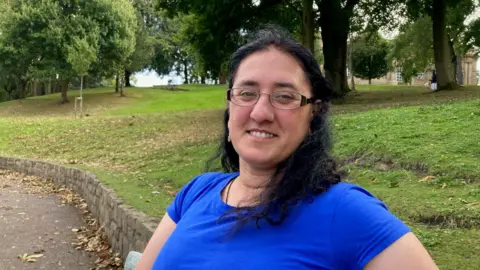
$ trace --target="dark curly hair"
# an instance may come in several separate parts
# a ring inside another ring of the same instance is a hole
[[[273,225],[279,225],[284,221],[292,206],[304,200],[312,201],[316,195],[324,192],[333,184],[340,182],[340,176],[337,171],[335,162],[329,153],[331,146],[330,134],[327,116],[333,91],[321,73],[319,65],[310,51],[290,37],[288,33],[276,27],[271,27],[254,33],[252,41],[238,49],[232,56],[229,68],[228,89],[233,86],[236,74],[240,64],[245,58],[256,52],[273,48],[280,50],[295,57],[301,65],[311,86],[313,97],[321,102],[314,107],[314,117],[310,124],[311,132],[291,156],[280,164],[268,184],[264,192],[257,198],[253,207],[239,207],[234,209],[235,219],[243,224],[250,220],[254,220],[258,226],[260,220],[264,219]],[[224,130],[218,150],[214,157],[207,162],[207,171],[212,171],[212,164],[220,161],[223,172],[239,172],[239,156],[232,144],[228,140],[228,128],[229,112],[228,107],[224,113],[223,126]],[[282,172],[284,176],[278,179]]]

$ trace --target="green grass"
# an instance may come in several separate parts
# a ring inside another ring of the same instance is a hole
[[[455,104],[405,107],[393,109],[377,110],[359,113],[344,114],[334,119],[335,133],[334,137],[337,142],[335,146],[335,153],[340,157],[346,158],[352,156],[358,157],[365,156],[392,158],[396,164],[403,162],[407,165],[426,167],[431,174],[440,175],[445,181],[450,180],[480,183],[480,143],[478,136],[480,129],[480,99],[472,101]]]
[[[141,92],[136,89],[134,99],[128,106],[123,107],[109,111],[108,114],[115,115],[123,115],[135,112],[135,114],[147,114],[164,112],[169,111],[196,110],[223,108],[226,106],[225,95],[225,90],[223,87],[215,86],[204,87],[194,86],[187,87],[186,88],[190,91],[171,91],[160,89],[143,89]]]
[[[331,119],[335,142],[333,154],[341,161],[342,170],[349,173],[345,180],[362,185],[385,202],[392,211],[411,226],[434,257],[441,269],[473,269],[480,264],[480,248],[476,239],[480,239],[480,143],[480,87],[467,87],[461,90],[430,93],[422,87],[377,87],[350,94],[343,100],[334,102]],[[220,134],[225,86],[206,86],[191,85],[180,87],[190,91],[170,91],[162,89],[126,89],[127,97],[122,99],[110,89],[86,90],[85,95],[86,109],[90,116],[83,119],[73,119],[73,104],[58,106],[59,94],[0,104],[0,155],[34,158],[87,169],[97,174],[104,183],[112,187],[125,202],[153,216],[161,216],[177,190],[201,171],[206,160],[213,154]],[[419,180],[427,176],[435,177],[423,182]],[[77,96],[79,92],[71,91],[71,97]]]

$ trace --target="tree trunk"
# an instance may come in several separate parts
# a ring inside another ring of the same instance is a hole
[[[314,51],[315,53],[314,48],[315,28],[314,21],[313,4],[313,0],[302,0],[302,30],[301,28],[302,36],[302,45],[309,49],[313,55]]]
[[[184,69],[183,68],[184,76],[184,84],[189,84],[188,69],[188,63],[186,62],[183,63]]]
[[[37,80],[33,80],[32,85],[32,96],[39,96],[38,82]]]
[[[62,80],[61,85],[61,99],[60,103],[63,104],[68,103],[69,101],[67,97],[67,93],[69,84],[69,80]]]
[[[352,91],[356,91],[355,86],[354,76],[353,63],[352,53],[353,53],[354,40],[351,38],[350,39],[350,46],[348,46],[348,52],[349,66],[351,82],[351,89]],[[351,35],[349,36],[351,37]]]
[[[132,74],[132,72],[131,72],[126,69],[125,68],[124,77],[125,75],[124,81],[125,79],[125,87],[131,87],[130,77]]]
[[[446,29],[446,5],[445,0],[433,0],[433,13],[432,17],[433,27],[433,33],[435,66],[437,75],[438,90],[455,89],[459,87],[456,82],[453,70],[456,69],[452,62],[452,57],[454,54],[449,43],[448,36]]]
[[[226,76],[224,71],[222,70],[221,69],[219,76],[219,84],[226,84]]]
[[[46,84],[46,91],[45,91],[47,95],[52,93],[52,84],[50,79]]]
[[[117,71],[116,78],[115,89],[115,93],[118,93],[119,92],[120,80],[120,76],[118,72]]]
[[[369,85],[371,85],[371,78],[369,78]]]
[[[459,85],[463,85],[464,84],[463,79],[462,62],[462,58],[459,56],[457,56],[457,61],[456,69],[457,81]]]
[[[320,22],[323,44],[324,64],[325,76],[334,90],[334,97],[340,98],[346,95],[350,91],[348,84],[346,73],[347,37],[348,39],[349,25],[349,13],[341,9],[340,2],[323,0],[325,1],[320,1],[319,8],[322,15],[320,18]]]
[[[201,78],[200,82],[201,84],[205,84],[206,83],[206,79],[204,75],[202,75]]]
[[[126,96],[124,94],[124,78],[121,78],[120,81],[120,96],[122,97]]]
[[[24,80],[17,78],[15,80],[17,88],[18,96],[19,99],[24,99],[25,97],[25,92],[26,82]]]

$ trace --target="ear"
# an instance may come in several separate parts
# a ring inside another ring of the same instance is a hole
[[[322,107],[321,100],[317,100],[313,103],[312,104],[312,115],[311,113],[312,118],[316,116],[316,115],[320,113]]]

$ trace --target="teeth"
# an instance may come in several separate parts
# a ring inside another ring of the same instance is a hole
[[[273,134],[271,134],[263,132],[255,131],[251,131],[250,134],[252,134],[254,136],[264,138],[269,138],[273,137]]]

